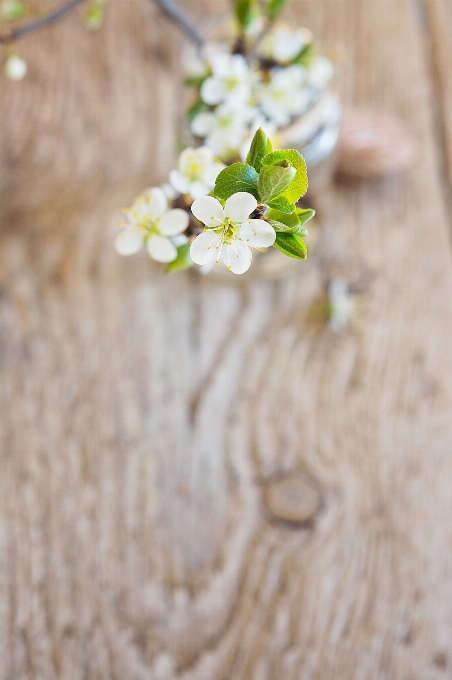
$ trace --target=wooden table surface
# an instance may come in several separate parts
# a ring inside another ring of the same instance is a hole
[[[391,112],[403,120],[417,142],[417,163],[408,173],[378,181],[340,181],[317,199],[323,228],[320,250],[290,278],[238,288],[214,284],[191,273],[165,278],[146,256],[120,259],[111,246],[119,208],[150,182],[162,180],[173,164],[178,105],[180,36],[146,2],[110,0],[106,25],[97,35],[85,32],[80,15],[20,43],[20,52],[29,62],[29,76],[19,83],[2,83],[2,218],[0,282],[1,391],[0,676],[2,680],[440,680],[452,679],[452,377],[450,228],[452,224],[452,0],[296,0],[291,11],[296,21],[310,27],[338,62],[338,86],[344,101]],[[350,331],[338,335],[313,315],[327,276],[338,268],[353,280],[364,273],[369,285],[356,297],[357,313]],[[226,8],[226,0],[184,3],[195,17]],[[304,522],[288,522],[292,505],[303,506]]]

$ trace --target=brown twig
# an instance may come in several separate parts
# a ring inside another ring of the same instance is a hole
[[[68,0],[70,1],[50,13],[35,20],[30,21],[22,25],[12,29],[6,33],[0,35],[0,44],[8,44],[16,41],[29,34],[53,24],[59,21],[74,10],[80,5],[89,0]],[[204,41],[201,35],[173,0],[152,0],[172,19],[187,36],[187,37],[199,47],[203,47]]]
[[[197,29],[186,16],[174,0],[151,0],[154,2],[160,7],[167,16],[177,24],[182,31],[186,34],[188,38],[200,48],[204,45],[204,39]]]
[[[30,21],[16,28],[12,29],[7,33],[0,36],[0,44],[8,44],[18,40],[26,35],[34,32],[59,21],[87,0],[70,0],[70,1],[50,13],[35,20]]]

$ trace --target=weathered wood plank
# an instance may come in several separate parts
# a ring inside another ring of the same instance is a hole
[[[438,143],[438,160],[443,176],[443,187],[449,211],[452,211],[452,78],[450,70],[450,66],[452,55],[452,3],[448,0],[436,0],[425,3],[424,11],[426,34],[426,48],[429,53],[432,82],[436,95],[436,107],[434,113],[435,124]]]
[[[166,279],[144,257],[121,261],[110,248],[114,211],[132,185],[146,182],[146,152],[160,133],[162,168],[168,168],[172,139],[168,108],[175,102],[175,88],[153,58],[142,74],[142,52],[137,44],[98,111],[107,129],[87,145],[87,176],[116,167],[101,198],[87,208],[66,206],[63,215],[34,209],[41,196],[24,204],[19,223],[43,225],[34,235],[16,229],[1,236],[2,470],[4,527],[3,580],[8,593],[4,610],[4,679],[45,678],[151,680],[303,680],[356,679],[442,680],[449,677],[452,653],[451,493],[451,267],[432,121],[432,93],[419,30],[409,2],[298,2],[294,11],[343,57],[339,84],[345,100],[381,106],[401,116],[419,141],[419,168],[396,180],[335,186],[319,205],[325,225],[323,256],[300,267],[300,274],[282,283],[258,283],[245,290],[214,285],[190,275]],[[375,276],[351,332],[341,337],[307,319],[331,261],[372,269]],[[320,509],[312,522],[298,526],[276,521],[262,503],[267,481],[295,472],[310,479],[321,495]],[[94,82],[105,64],[120,63],[117,50],[145,19],[141,15],[124,29],[123,3],[115,2],[102,48],[93,48]],[[23,198],[40,155],[14,156],[21,129],[13,126],[12,104],[4,106],[7,124],[15,131],[4,161],[15,169],[10,186]],[[70,122],[61,116],[62,172],[78,163],[69,134]],[[92,109],[74,95],[75,121],[84,121]],[[84,73],[65,52],[63,79]],[[132,110],[128,107],[152,75],[154,88]],[[168,43],[159,26],[151,33],[161,50]],[[127,126],[114,112],[129,81],[123,103]],[[30,138],[44,144],[38,116]],[[79,35],[76,42],[82,54],[92,40]]]

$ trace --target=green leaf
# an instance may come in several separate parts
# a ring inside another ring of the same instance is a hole
[[[197,100],[190,106],[186,113],[186,115],[189,121],[191,121],[200,113],[206,110],[207,109],[207,105],[201,100]]]
[[[272,151],[271,141],[260,127],[256,132],[251,143],[250,149],[246,158],[246,163],[254,167],[257,172],[259,172],[262,164],[261,162],[263,157]]]
[[[312,209],[305,209],[297,208],[296,211],[295,211],[301,225],[303,225],[314,217],[316,213],[316,211]]]
[[[203,83],[209,76],[206,73],[205,75],[189,76],[185,78],[184,82],[186,86],[200,88]]]
[[[276,19],[282,11],[288,0],[267,0],[267,16],[272,22]]]
[[[104,18],[104,5],[98,2],[94,2],[88,9],[85,16],[85,23],[86,27],[90,30],[95,30],[99,29],[102,25]]]
[[[19,20],[25,17],[28,13],[28,8],[24,3],[19,0],[3,0],[1,12],[4,18],[10,21],[14,21]]]
[[[294,203],[292,203],[285,198],[285,196],[280,196],[268,203],[268,206],[286,214],[291,214],[295,212],[296,207]]]
[[[306,237],[308,234],[307,228],[302,225],[294,223],[295,224],[289,224],[269,218],[269,222],[274,228],[276,232],[287,233],[294,234],[302,238]]]
[[[236,18],[241,28],[246,29],[250,24],[255,16],[256,12],[255,0],[236,0],[234,10]]]
[[[294,64],[301,65],[307,68],[311,63],[313,59],[314,55],[314,43],[310,42],[303,46],[303,47],[290,63],[290,64]]]
[[[177,248],[177,255],[176,259],[166,265],[165,273],[170,274],[177,272],[185,270],[193,266],[193,262],[190,256],[190,243],[185,243],[187,244],[182,245]]]
[[[282,223],[288,226],[298,226],[300,223],[299,219],[297,215],[297,209],[292,214],[288,214],[274,208],[270,208],[266,214],[268,218]]]
[[[267,204],[272,200],[281,195],[289,186],[292,182],[296,172],[295,168],[291,167],[271,166],[263,165],[259,174],[258,185],[258,190],[261,202]]]
[[[294,204],[306,193],[308,186],[308,181],[306,165],[304,158],[299,152],[293,149],[289,149],[270,153],[263,157],[262,164],[273,166],[277,165],[282,161],[287,160],[296,170],[295,177],[289,186],[282,195],[290,203]],[[287,212],[285,209],[283,212]]]
[[[298,234],[298,229],[299,229],[298,225],[294,225],[290,226],[278,221],[269,218],[269,222],[276,232],[279,233]]]
[[[219,199],[225,200],[237,192],[246,192],[251,193],[258,200],[257,182],[259,176],[253,166],[243,163],[234,163],[221,171],[217,177],[215,185],[214,194]]]
[[[307,258],[307,248],[303,240],[297,235],[286,233],[277,233],[274,245],[281,252],[287,256],[303,260]]]

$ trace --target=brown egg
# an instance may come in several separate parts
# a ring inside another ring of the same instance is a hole
[[[338,156],[338,169],[340,173],[350,176],[368,178],[393,174],[405,169],[411,165],[415,157],[415,145],[412,137],[403,124],[393,117],[370,109],[358,108],[345,108],[343,115],[343,119],[337,152]]]

